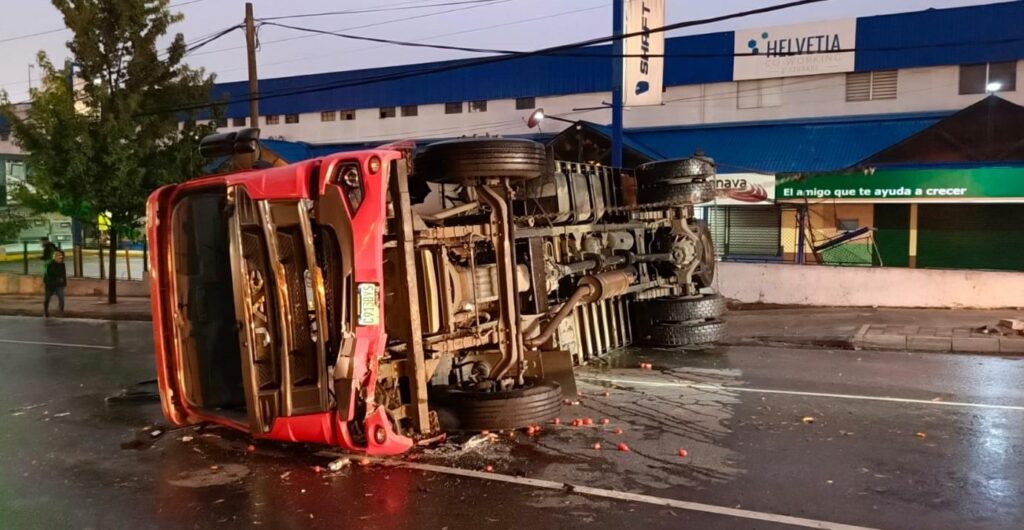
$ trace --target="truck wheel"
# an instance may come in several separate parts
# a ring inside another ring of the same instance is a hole
[[[700,247],[700,262],[693,274],[693,279],[699,288],[710,288],[713,284],[717,265],[715,247],[710,231],[704,221],[694,221],[690,227],[698,237],[698,244]]]
[[[636,179],[639,186],[652,185],[669,179],[690,178],[710,178],[715,174],[714,163],[711,158],[696,156],[687,158],[650,162],[640,165],[635,170]]]
[[[638,342],[644,345],[658,347],[675,347],[705,345],[721,341],[725,336],[725,323],[719,319],[706,322],[691,324],[684,323],[664,322],[654,324],[643,331],[643,335]]]
[[[501,177],[516,180],[526,180],[553,173],[553,164],[549,159],[544,145],[530,140],[502,138],[474,138],[445,141],[430,144],[418,150],[413,160],[413,172],[418,178],[435,183],[462,183],[482,178]]]
[[[720,317],[726,310],[726,299],[718,294],[707,294],[693,297],[671,296],[638,302],[638,307],[633,310],[638,310],[647,315],[652,321],[662,323],[674,323],[714,319]]]
[[[433,407],[437,408],[442,428],[446,430],[461,430],[466,431],[515,429],[546,422],[557,416],[561,406],[562,396],[560,385],[554,381],[526,378],[526,387],[507,391],[491,392],[465,390],[450,386],[436,386],[431,388],[430,397]]]
[[[694,181],[672,184],[638,185],[637,198],[638,203],[645,204],[660,203],[664,202],[677,204],[681,203],[692,204],[698,204],[708,202],[714,199],[715,195],[714,183],[706,181]]]

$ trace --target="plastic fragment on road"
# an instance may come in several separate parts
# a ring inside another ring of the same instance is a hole
[[[631,451],[627,444],[623,443],[619,443],[617,447],[618,451],[625,452],[629,452]]]
[[[810,416],[804,416],[801,421],[806,424],[811,424],[815,422],[816,421],[814,417]]]
[[[184,443],[189,443],[193,441],[194,437],[190,435],[185,435],[180,438],[180,441]]]
[[[327,466],[330,471],[335,472],[339,471],[342,469],[351,465],[351,460],[348,458],[339,458],[331,462]]]
[[[678,451],[678,456],[683,457],[685,457],[684,458],[688,456],[688,453],[686,449],[680,448]]]
[[[151,437],[155,438],[160,436],[164,433],[161,429],[157,429],[153,430],[149,433]]]
[[[915,436],[920,439],[925,439],[926,437],[926,433],[922,432],[917,432],[916,431]]]

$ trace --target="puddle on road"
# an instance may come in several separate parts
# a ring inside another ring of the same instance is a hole
[[[728,448],[726,441],[732,431],[727,425],[739,400],[736,394],[718,386],[739,383],[739,370],[717,367],[722,358],[710,352],[686,352],[659,350],[631,350],[603,360],[600,365],[576,370],[580,405],[563,405],[559,425],[543,425],[540,434],[530,436],[521,431],[510,438],[501,432],[495,443],[464,452],[456,442],[450,448],[424,452],[415,458],[419,461],[475,469],[491,464],[497,472],[589,486],[630,491],[646,491],[685,487],[690,488],[735,478],[741,473],[738,454]],[[705,383],[712,387],[652,387],[611,382],[595,383],[593,379],[637,381]],[[590,418],[593,425],[573,427],[569,423],[576,418]],[[654,364],[654,370],[637,369],[640,360]],[[628,446],[629,452],[618,451],[620,442]],[[687,457],[679,456],[679,449],[686,450]]]
[[[169,483],[176,486],[192,488],[202,488],[229,484],[240,481],[250,474],[249,468],[243,465],[237,464],[225,464],[207,468],[184,472],[181,473],[177,478],[168,480]]]

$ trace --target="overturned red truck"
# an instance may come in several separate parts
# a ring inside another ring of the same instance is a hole
[[[631,344],[682,346],[712,344],[722,336],[724,299],[711,291],[716,256],[706,227],[694,218],[693,205],[713,199],[714,162],[702,156],[643,165],[628,173],[601,166],[553,160],[543,145],[519,138],[473,138],[434,143],[414,150],[410,144],[333,155],[283,166],[236,171],[160,188],[151,195],[148,206],[153,322],[159,385],[165,416],[177,425],[209,421],[245,431],[258,438],[328,444],[372,454],[397,454],[445,430],[507,429],[541,423],[556,416],[564,396],[576,394],[572,366]],[[246,154],[258,149],[258,130],[212,136],[202,143],[206,154]]]

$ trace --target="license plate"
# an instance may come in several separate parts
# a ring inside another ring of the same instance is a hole
[[[376,284],[368,283],[362,283],[357,285],[359,305],[358,310],[357,325],[362,326],[370,326],[379,324],[380,317],[378,287]]]

